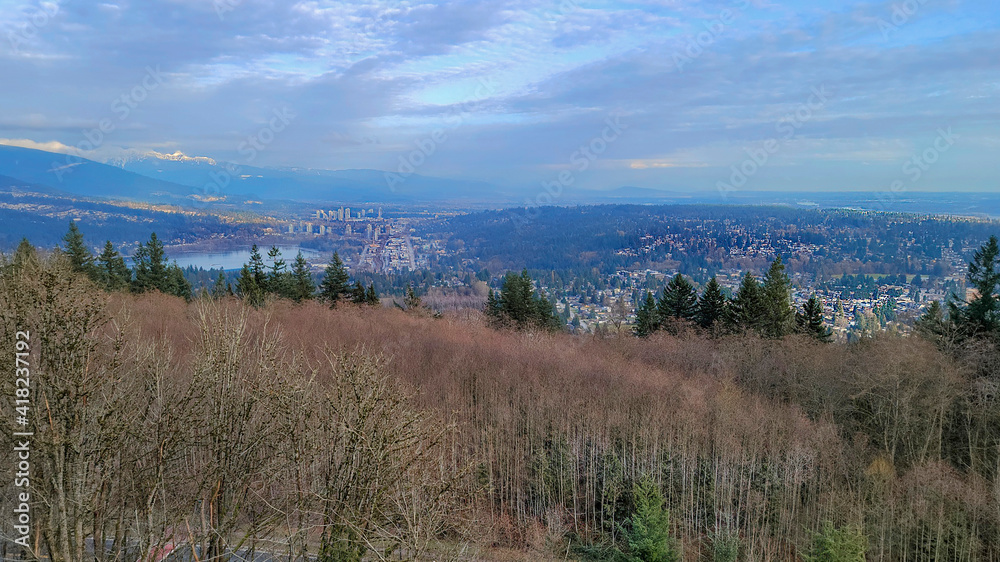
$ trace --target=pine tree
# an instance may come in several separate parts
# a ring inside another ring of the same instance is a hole
[[[408,311],[411,310],[415,311],[420,310],[423,306],[420,298],[411,285],[407,284],[404,299],[404,306]]]
[[[210,294],[213,299],[220,299],[226,297],[229,291],[229,284],[227,283],[224,271],[220,270],[219,274],[214,284]]]
[[[535,314],[534,322],[539,327],[551,330],[557,330],[561,327],[561,323],[556,312],[555,304],[547,297],[543,291],[538,291],[535,300]]]
[[[645,297],[640,303],[636,311],[636,325],[633,330],[636,336],[641,337],[647,337],[657,330],[659,323],[657,317],[657,303],[651,292],[647,291]]]
[[[525,269],[520,275],[513,272],[507,273],[501,283],[501,287],[499,297],[491,290],[484,313],[499,324],[521,329],[536,327],[548,329],[557,329],[561,324],[555,312],[554,304],[541,292],[536,294],[533,282]]]
[[[669,511],[664,508],[664,501],[661,493],[655,482],[650,477],[644,477],[633,486],[634,512],[627,522],[626,528],[622,529],[628,545],[629,562],[678,562],[680,558],[674,541],[670,536]]]
[[[268,253],[269,260],[271,260],[272,265],[267,274],[266,283],[267,291],[280,297],[292,299],[294,297],[293,292],[291,273],[287,269],[286,263],[281,257],[280,251],[276,246],[272,246]]]
[[[75,221],[69,222],[69,230],[63,239],[65,243],[64,251],[69,258],[71,266],[74,272],[87,274],[89,276],[93,277],[95,273],[93,267],[93,257],[90,251],[85,245],[83,235],[79,230]]]
[[[796,312],[796,323],[799,331],[823,342],[830,342],[832,339],[832,330],[826,327],[824,320],[822,302],[814,295],[808,299],[801,312]]]
[[[501,312],[499,299],[498,299],[496,294],[491,287],[488,292],[487,301],[484,312],[487,317],[495,321],[499,321]]]
[[[365,304],[372,306],[378,306],[382,303],[375,288],[373,283],[369,285],[368,289],[365,294]]]
[[[263,258],[257,245],[253,243],[251,250],[249,266],[250,272],[254,279],[255,284],[259,287],[262,292],[266,293],[268,289],[268,281]]]
[[[308,263],[300,250],[297,255],[293,263],[291,275],[291,290],[290,292],[292,300],[298,303],[313,298],[316,288],[310,272]]]
[[[95,267],[97,280],[107,291],[119,291],[127,289],[131,282],[132,274],[126,265],[123,257],[114,247],[111,241],[108,239],[102,252],[97,258]]]
[[[191,286],[184,276],[183,270],[175,263],[167,268],[166,279],[162,292],[183,298],[190,301],[192,295],[191,290]]]
[[[949,299],[949,315],[958,327],[962,334],[970,336],[988,336],[1000,333],[1000,298],[997,294],[1000,283],[1000,245],[996,236],[991,236],[988,242],[974,253],[973,261],[968,264],[967,282],[975,291],[975,297],[969,301]]]
[[[350,294],[350,298],[352,303],[357,304],[365,304],[367,300],[367,295],[366,290],[360,281],[355,281],[355,282],[351,289]]]
[[[739,331],[759,331],[763,311],[762,290],[759,282],[750,272],[746,272],[743,277],[739,288],[730,304],[727,316],[727,322],[732,330]]]
[[[159,291],[163,293],[182,297],[186,299],[190,299],[190,285],[183,276],[183,271],[176,265],[168,265],[163,245],[159,240],[154,232],[145,244],[140,243],[133,257],[135,267],[132,288],[133,292]]]
[[[265,290],[258,282],[250,265],[244,264],[241,269],[240,275],[237,281],[236,288],[237,295],[245,302],[249,305],[259,309],[265,302]]]
[[[791,305],[791,284],[780,255],[772,263],[763,281],[762,288],[762,294],[763,314],[761,330],[761,335],[774,339],[779,339],[791,333],[794,327],[795,312]]]
[[[347,296],[349,291],[348,287],[349,277],[347,270],[337,252],[335,252],[330,262],[326,268],[324,277],[320,285],[320,298],[334,308],[338,302]]]
[[[696,319],[698,298],[694,288],[679,272],[668,284],[664,289],[657,306],[659,319],[661,326],[665,325],[668,321],[676,321],[683,320],[690,321]]]
[[[697,322],[702,328],[709,329],[713,328],[718,322],[722,320],[726,310],[727,300],[715,276],[713,276],[707,284],[698,303],[697,310]]]

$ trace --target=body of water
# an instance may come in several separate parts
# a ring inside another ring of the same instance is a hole
[[[207,253],[199,252],[191,253],[167,252],[168,259],[171,263],[175,261],[182,269],[192,265],[195,268],[232,270],[239,269],[250,260],[251,248],[241,250]],[[325,263],[329,257],[315,250],[293,246],[277,248],[281,251],[281,259],[285,260],[289,268],[300,250],[310,264]],[[271,247],[260,247],[260,252],[264,259],[265,264],[270,265],[271,261],[268,257],[267,253]]]

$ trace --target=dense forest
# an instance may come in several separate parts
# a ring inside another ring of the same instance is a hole
[[[15,425],[16,365],[9,361],[2,391],[7,420],[3,449],[14,450],[13,431],[31,431],[30,487],[3,481],[4,506],[30,490],[31,528],[26,537],[4,517],[3,559],[70,561],[158,560],[170,551],[186,559],[229,560],[264,553],[292,560],[427,559],[780,560],[995,560],[1000,558],[1000,374],[995,290],[969,303],[949,302],[928,314],[913,337],[885,335],[841,345],[798,334],[716,333],[695,328],[657,329],[640,339],[624,333],[582,338],[526,323],[514,331],[483,316],[430,315],[414,296],[406,310],[350,303],[347,279],[336,278],[337,302],[273,297],[254,304],[222,293],[185,299],[156,289],[105,291],[63,251],[46,253],[24,244],[0,266],[0,319],[11,354],[25,347],[32,374],[25,426]],[[969,273],[984,284],[997,281],[995,241],[977,251]],[[664,312],[691,310],[680,278],[662,298]],[[525,285],[523,304],[545,300]]]
[[[713,273],[729,268],[743,269],[766,268],[767,258],[752,253],[764,247],[787,257],[806,247],[809,257],[795,263],[795,270],[821,277],[859,273],[942,275],[950,269],[942,257],[942,251],[975,248],[996,231],[997,221],[845,210],[810,210],[780,206],[642,205],[605,205],[595,206],[541,208],[530,221],[518,220],[524,209],[483,212],[457,216],[426,227],[432,233],[450,238],[452,247],[460,249],[455,264],[468,257],[492,271],[528,269],[532,273],[555,271],[565,278],[585,277],[593,272],[608,275],[620,269],[655,267],[673,269],[708,279]]]

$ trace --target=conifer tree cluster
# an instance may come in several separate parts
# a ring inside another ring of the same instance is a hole
[[[301,251],[297,255],[290,270],[277,247],[272,247],[268,253],[268,258],[271,262],[271,267],[266,267],[258,246],[254,244],[251,249],[250,261],[242,267],[236,286],[236,294],[249,304],[256,307],[262,306],[269,295],[291,300],[297,303],[314,298],[316,290],[308,265]],[[217,297],[225,293],[222,286],[225,282],[221,277],[212,293]]]
[[[497,325],[518,329],[538,328],[552,330],[560,329],[561,322],[555,311],[555,306],[542,291],[536,291],[532,280],[525,268],[520,275],[513,272],[508,272],[502,280],[499,295],[490,289],[485,310],[486,316]]]
[[[998,342],[1000,338],[1000,243],[996,236],[992,236],[975,254],[969,265],[966,280],[968,285],[972,290],[972,298],[961,299],[951,296],[944,305],[935,300],[916,323],[917,330],[925,336],[942,343]]]
[[[123,257],[115,248],[110,240],[106,241],[103,251],[95,258],[86,244],[83,236],[75,222],[71,221],[67,233],[63,239],[65,246],[61,249],[67,256],[74,272],[85,274],[99,286],[108,291],[118,291],[129,290],[136,293],[151,291],[157,291],[187,299],[191,299],[191,287],[178,264],[168,264],[163,245],[154,232],[148,241],[140,244],[133,256],[134,268],[130,270],[127,266]]]
[[[732,299],[727,298],[715,277],[708,281],[700,297],[691,283],[680,274],[671,279],[658,298],[648,291],[636,309],[635,336],[646,337],[659,330],[675,332],[683,325],[694,325],[713,332],[754,333],[764,338],[779,339],[796,331],[810,335],[821,341],[830,341],[832,332],[825,326],[822,303],[813,295],[800,312],[794,309],[791,300],[791,284],[780,255],[774,261],[761,282],[749,272],[744,274],[740,285]]]

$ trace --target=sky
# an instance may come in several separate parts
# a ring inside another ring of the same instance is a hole
[[[683,192],[754,190],[835,191],[1000,191],[1000,9],[993,0],[914,0],[879,2],[716,0],[352,2],[276,0],[101,0],[38,2],[0,1],[0,143],[76,153],[102,161],[150,152],[207,158],[257,166],[339,169],[372,168],[405,177],[414,173],[561,192],[629,186]]]

